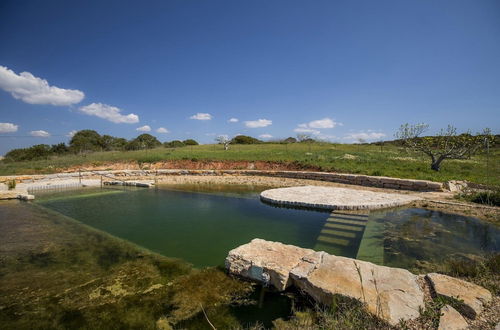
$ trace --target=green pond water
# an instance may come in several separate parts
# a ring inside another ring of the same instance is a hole
[[[372,212],[366,215],[355,215],[339,212],[334,213],[275,207],[261,202],[258,195],[263,187],[211,185],[181,185],[161,187],[157,189],[133,188],[106,188],[102,189],[88,188],[77,190],[38,194],[36,203],[109,233],[166,256],[180,258],[191,263],[196,267],[223,265],[228,251],[255,238],[277,241],[386,265],[409,268],[419,261],[439,262],[450,256],[480,255],[500,251],[500,230],[495,226],[472,218],[423,209],[403,208]]]

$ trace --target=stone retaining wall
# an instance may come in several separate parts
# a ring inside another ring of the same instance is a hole
[[[403,179],[387,177],[323,172],[295,171],[277,171],[255,170],[188,170],[163,169],[159,170],[124,170],[102,171],[81,171],[81,177],[95,177],[101,175],[111,175],[118,178],[123,177],[139,179],[158,177],[170,175],[238,175],[261,176],[277,177],[297,179],[303,179],[324,181],[365,186],[395,189],[417,191],[443,191],[444,187],[442,183],[422,180]],[[9,180],[15,179],[19,182],[31,182],[39,180],[45,180],[80,177],[80,172],[74,172],[70,173],[63,173],[44,175],[36,175],[6,176],[0,177],[0,182],[5,182]]]

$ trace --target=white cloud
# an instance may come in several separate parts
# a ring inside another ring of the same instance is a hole
[[[159,133],[169,133],[168,129],[164,128],[165,127],[161,127],[157,129],[156,132]]]
[[[151,127],[149,125],[146,125],[136,128],[136,131],[145,132],[149,132],[151,131]]]
[[[361,131],[356,133],[351,133],[342,138],[345,140],[357,141],[360,139],[368,141],[371,140],[377,140],[382,138],[386,136],[386,134],[384,133],[378,132],[374,132],[370,130],[366,132]]]
[[[308,128],[300,127],[302,125],[299,125],[299,127],[294,129],[294,132],[298,133],[302,133],[303,134],[307,133],[311,134],[316,135],[320,134],[320,131],[318,130]]]
[[[328,128],[333,128],[339,124],[333,120],[329,118],[322,118],[324,119],[316,120],[312,121],[308,123],[308,127],[313,128],[321,129]]]
[[[259,138],[265,139],[269,139],[273,137],[272,135],[268,134],[263,134],[259,135]]]
[[[320,133],[321,132],[317,129],[326,129],[333,128],[337,126],[342,126],[342,124],[334,121],[333,119],[327,118],[323,118],[323,119],[311,121],[307,123],[298,124],[297,128],[294,129],[295,132],[300,133],[307,133],[315,135],[319,135]]]
[[[18,125],[16,125],[12,123],[0,123],[0,133],[8,133],[17,132],[18,130]]]
[[[230,123],[235,123],[239,121],[239,119],[235,118],[231,118],[227,121]]]
[[[67,106],[73,104],[79,103],[85,96],[82,91],[69,89],[65,89],[53,86],[50,86],[47,80],[39,78],[28,72],[22,72],[18,75],[13,71],[4,66],[0,66],[0,88],[10,93],[15,98],[30,104],[49,104],[57,106]]]
[[[190,119],[199,120],[210,120],[212,119],[212,115],[208,113],[198,113],[196,114],[191,116]]]
[[[67,137],[73,138],[72,137],[78,132],[77,130],[73,130],[69,132],[68,131]]]
[[[245,126],[249,128],[257,128],[266,127],[272,125],[272,120],[262,119],[257,119],[259,120],[251,121],[245,121]]]
[[[105,104],[99,103],[93,103],[86,106],[80,107],[79,111],[85,114],[98,117],[110,121],[114,123],[124,123],[131,124],[139,122],[139,117],[133,113],[126,115],[121,114],[121,109],[116,107]]]
[[[42,130],[37,130],[35,131],[31,131],[30,134],[31,135],[35,137],[43,137],[45,138],[50,136],[50,133],[46,131]]]

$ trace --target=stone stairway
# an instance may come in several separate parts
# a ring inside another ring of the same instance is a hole
[[[368,219],[368,211],[363,212],[359,211],[354,212],[350,211],[333,211],[325,223],[318,237],[314,250],[319,251],[324,251],[332,254],[349,255],[356,256]]]

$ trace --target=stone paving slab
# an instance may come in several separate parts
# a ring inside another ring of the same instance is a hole
[[[294,187],[273,189],[265,190],[260,194],[261,200],[274,204],[289,206],[296,206],[323,209],[353,210],[372,209],[376,209],[400,206],[408,204],[421,198],[414,196],[401,194],[385,193],[360,190],[345,188],[313,186]]]

